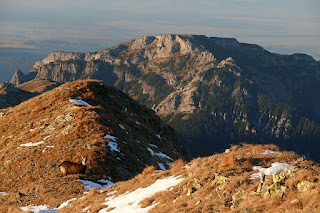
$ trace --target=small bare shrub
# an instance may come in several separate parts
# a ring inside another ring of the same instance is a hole
[[[226,154],[228,155],[224,155],[221,161],[221,165],[220,166],[224,168],[227,167],[236,167],[239,163],[235,155],[236,154]]]
[[[84,198],[84,200],[88,200],[98,195],[99,193],[97,189],[98,188],[92,188],[89,192]]]
[[[155,166],[150,166],[148,167],[147,167],[143,170],[142,175],[145,176],[152,174],[155,174],[156,173]]]
[[[181,159],[179,159],[175,160],[172,164],[172,167],[175,168],[179,168],[186,165],[186,162],[185,161]]]

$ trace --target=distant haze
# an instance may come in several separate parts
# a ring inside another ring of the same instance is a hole
[[[89,1],[79,0],[75,1],[67,0],[0,0],[1,5],[0,12],[0,47],[9,47],[39,49],[45,53],[55,50],[74,51],[80,52],[97,51],[115,45],[120,42],[146,35],[151,35],[172,33],[181,34],[202,34],[207,36],[228,37],[235,37],[241,42],[256,43],[271,51],[287,54],[291,54],[297,52],[310,54],[319,61],[320,57],[320,5],[319,0],[238,0],[201,0],[197,1],[187,0],[177,0],[173,1],[165,0],[123,0],[119,1],[109,0],[93,0]]]

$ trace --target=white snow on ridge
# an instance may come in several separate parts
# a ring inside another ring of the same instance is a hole
[[[253,170],[258,170],[259,172],[250,175],[250,179],[258,179],[263,175],[272,175],[277,173],[278,171],[283,170],[288,167],[293,165],[291,165],[286,163],[282,163],[276,162],[271,164],[271,167],[267,168],[264,168],[260,166],[255,166],[254,165]]]
[[[80,99],[79,100],[73,99],[69,99],[69,102],[74,103],[78,105],[80,105],[91,106],[91,105],[84,101]]]
[[[280,154],[280,152],[269,150],[264,150],[264,152],[260,154]]]
[[[166,158],[173,161],[173,159],[167,155],[160,152],[159,153],[155,153],[153,150],[148,147],[147,146],[147,150],[152,154],[150,155],[157,156],[158,156],[162,158]]]
[[[6,192],[0,192],[0,195],[4,195],[2,196],[9,194]]]
[[[37,146],[44,143],[44,141],[42,141],[34,143],[30,142],[25,144],[21,144],[20,146],[25,146],[26,147],[33,146]]]
[[[146,213],[156,205],[149,206],[145,208],[141,208],[139,204],[141,201],[153,195],[158,192],[166,190],[178,184],[185,179],[178,176],[176,177],[170,177],[162,179],[158,179],[155,183],[145,188],[139,188],[132,192],[128,193],[115,197],[113,196],[108,198],[107,202],[103,204],[108,206],[108,207],[99,211],[99,213],[108,213],[107,209],[112,208],[111,213],[124,213],[122,212],[131,213]]]
[[[125,129],[125,126],[121,124],[119,124],[119,127],[123,129]]]

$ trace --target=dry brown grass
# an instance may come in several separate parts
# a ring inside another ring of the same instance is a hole
[[[100,161],[106,158],[106,145],[102,143],[89,149],[85,147],[86,143],[93,140],[98,141],[104,141],[103,136],[111,129],[92,121],[100,117],[89,109],[77,107],[70,111],[72,104],[67,100],[75,94],[81,95],[78,91],[85,87],[89,86],[90,82],[79,82],[74,84],[69,84],[70,92],[66,89],[64,94],[54,91],[50,91],[12,108],[5,109],[5,115],[2,119],[0,125],[0,134],[5,137],[0,137],[0,159],[2,164],[0,164],[0,191],[19,191],[34,199],[19,199],[4,200],[0,205],[5,206],[13,204],[21,206],[31,204],[57,204],[73,197],[77,197],[84,192],[83,186],[77,181],[78,175],[61,178],[61,174],[57,167],[63,160],[78,162],[81,155],[89,157],[90,167],[86,176],[91,179],[100,178],[105,178],[107,175],[106,170],[101,169]],[[60,134],[70,123],[61,123],[54,127],[54,131],[44,135],[45,125],[54,123],[58,115],[71,113],[72,112],[78,116],[71,122],[74,127],[69,134]],[[29,147],[21,147],[20,144],[31,142],[35,142],[44,141],[41,145]],[[50,137],[45,140],[43,139],[50,134]],[[85,97],[92,97],[91,93]],[[46,147],[53,145],[55,147]]]
[[[186,165],[186,162],[182,159],[178,158],[180,159],[175,160],[172,164],[173,169],[174,168],[178,168],[182,167]]]
[[[41,92],[45,91],[48,87],[54,85],[52,84],[60,85],[59,83],[46,80],[39,79],[35,79],[24,83],[17,86],[16,87],[26,91],[33,92]]]
[[[156,117],[153,112],[145,107],[141,107],[138,103],[130,99],[124,94],[114,88],[100,85],[101,81],[88,80],[69,83],[22,103],[15,107],[4,109],[4,116],[0,118],[0,191],[16,193],[21,192],[27,196],[0,200],[0,208],[7,208],[11,206],[42,205],[50,205],[54,207],[66,200],[83,195],[84,187],[78,180],[80,178],[94,181],[111,177],[115,181],[132,178],[137,173],[142,172],[146,164],[150,165],[155,160],[143,159],[138,163],[135,153],[140,153],[142,145],[145,146],[150,143],[151,133],[163,132],[161,140],[163,144],[159,141],[158,147],[166,151],[179,147],[172,145],[178,138],[169,127],[163,124],[160,118]],[[57,166],[65,160],[80,163],[80,156],[88,156],[88,167],[85,175],[70,175],[63,177]],[[121,161],[116,160],[117,153],[109,154],[108,140],[103,137],[107,134],[114,135],[115,131],[119,140],[119,147],[125,156],[121,156]],[[74,104],[69,102],[69,98],[82,99],[92,105],[88,107]],[[124,177],[117,169],[117,165],[129,169]],[[25,147],[20,144],[42,142],[44,143],[37,146]],[[147,175],[145,185],[155,180],[152,175]],[[119,127],[119,123],[125,124],[129,128],[125,131]],[[70,120],[62,120],[63,116],[69,115]],[[181,158],[181,154],[174,154],[176,159]],[[171,135],[167,141],[165,132]],[[149,154],[147,150],[142,150],[144,155]],[[127,146],[121,141],[128,141]],[[141,125],[137,125],[135,121],[139,121]],[[126,107],[129,112],[123,112]],[[136,141],[141,140],[141,145]]]
[[[224,168],[228,167],[229,168],[233,168],[238,166],[239,165],[239,161],[237,159],[236,155],[233,153],[229,154],[227,154],[222,157],[221,163],[221,167]]]
[[[147,167],[143,170],[142,175],[147,176],[153,174],[157,173],[156,172],[156,170],[155,166],[151,166]]]
[[[318,212],[320,206],[319,202],[320,197],[319,168],[310,161],[303,161],[297,164],[298,172],[284,180],[284,184],[288,189],[284,196],[277,195],[271,198],[255,193],[261,180],[250,180],[250,174],[254,173],[252,166],[259,166],[267,167],[276,162],[296,162],[297,156],[291,152],[282,152],[278,154],[261,155],[264,149],[279,150],[276,146],[268,145],[257,145],[241,145],[243,146],[232,147],[230,153],[216,154],[212,156],[204,158],[198,158],[178,169],[174,166],[169,170],[147,176],[141,174],[130,180],[125,182],[120,182],[109,188],[109,192],[113,195],[118,195],[135,190],[140,187],[143,188],[153,183],[158,179],[174,175],[179,175],[185,178],[183,182],[172,188],[171,190],[158,193],[144,200],[140,203],[142,207],[146,207],[158,203],[150,212],[164,213],[169,212],[241,212],[245,210],[250,212]],[[309,180],[312,184],[306,192],[299,192],[297,189],[297,184],[304,180]],[[237,205],[233,207],[233,200],[236,193],[241,193],[248,197],[243,197],[239,200]],[[273,176],[267,176],[265,182],[268,186],[273,184]],[[220,175],[226,179],[219,179]]]

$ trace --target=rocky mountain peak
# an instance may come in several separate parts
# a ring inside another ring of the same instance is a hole
[[[17,72],[16,70],[12,78],[9,82],[10,83],[15,84],[13,85],[18,85],[27,81],[28,81],[28,79],[21,70],[17,70]]]

